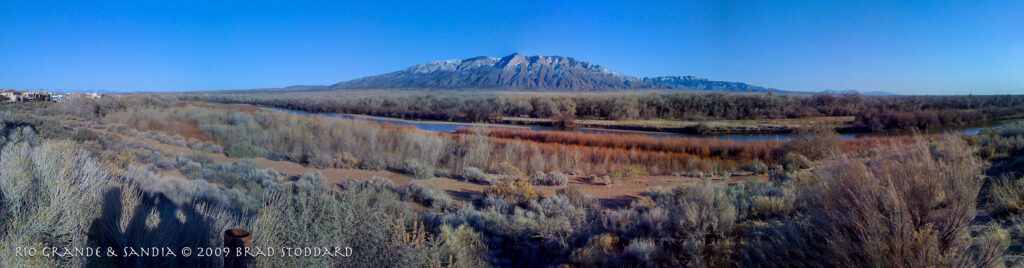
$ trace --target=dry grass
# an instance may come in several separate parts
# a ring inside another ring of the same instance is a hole
[[[772,151],[780,147],[782,142],[776,141],[737,142],[737,141],[710,138],[662,138],[643,135],[615,134],[597,134],[576,132],[554,131],[542,131],[522,129],[498,128],[491,128],[487,134],[491,137],[526,140],[546,143],[583,146],[588,147],[600,147],[684,154],[711,159],[725,159],[741,161],[748,161],[754,159],[760,159],[764,161],[772,161]],[[460,129],[458,133],[472,133],[476,130],[468,129]]]
[[[483,136],[476,133],[449,134],[424,132],[407,127],[377,124],[353,120],[292,115],[281,112],[250,110],[237,111],[228,105],[186,104],[166,108],[145,106],[110,112],[101,121],[110,124],[124,124],[143,130],[154,130],[191,135],[191,129],[200,129],[199,140],[216,142],[229,153],[249,157],[263,156],[272,159],[287,159],[292,161],[326,166],[332,164],[335,155],[346,155],[348,160],[370,168],[404,169],[406,161],[413,160],[422,165],[458,171],[468,167],[477,167],[496,172],[502,163],[509,163],[527,173],[558,171],[569,173],[602,174],[631,165],[642,165],[650,174],[669,174],[694,170],[707,171],[734,169],[739,165],[733,158],[763,158],[768,154],[764,149],[753,153],[739,145],[722,145],[723,149],[696,149],[711,157],[705,159],[685,152],[640,150],[630,148],[551,143]],[[192,125],[185,127],[165,122],[185,122]]]
[[[1005,177],[1001,178],[996,178],[991,180],[991,184],[989,190],[989,200],[997,212],[1002,213],[1018,214],[1024,211],[1024,178],[1019,178],[1015,179],[1010,177]]]

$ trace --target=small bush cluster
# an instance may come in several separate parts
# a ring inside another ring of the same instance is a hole
[[[460,178],[464,181],[483,184],[490,184],[491,180],[489,176],[482,170],[478,168],[472,167],[468,167],[464,169],[463,168]]]
[[[300,194],[275,193],[268,201],[267,208],[253,221],[252,229],[257,235],[253,241],[253,247],[349,247],[362,250],[363,254],[354,254],[349,257],[339,256],[320,258],[292,258],[280,256],[257,258],[255,265],[271,267],[300,265],[313,266],[442,266],[442,258],[447,264],[462,263],[475,264],[483,262],[480,252],[486,251],[486,247],[474,239],[475,234],[467,229],[441,231],[442,238],[433,234],[417,221],[397,194],[374,183],[351,182],[341,186],[340,194],[322,187]]]
[[[914,266],[979,265],[992,262],[1001,254],[984,254],[984,252],[1002,252],[1006,245],[996,240],[972,240],[968,228],[976,213],[977,199],[982,183],[980,176],[981,165],[968,147],[958,137],[950,137],[936,143],[930,143],[920,140],[909,146],[875,148],[868,159],[841,157],[822,169],[819,177],[805,193],[807,220],[779,227],[773,231],[774,237],[760,239],[745,251],[752,264],[797,259],[800,263],[826,266],[837,265],[873,266],[899,263]],[[822,238],[826,243],[802,244]],[[791,244],[803,245],[795,249]],[[808,256],[808,252],[821,252]]]
[[[174,133],[159,131],[151,131],[147,133],[147,137],[165,144],[185,147],[187,143],[184,138],[180,135]]]
[[[810,168],[811,166],[811,161],[804,156],[798,153],[793,152],[789,152],[784,155],[782,159],[782,165],[786,171],[793,171]]]
[[[499,166],[498,170],[500,174],[507,176],[514,177],[522,176],[522,171],[517,167],[511,163],[509,162],[502,162]]]
[[[990,179],[989,199],[995,210],[1000,213],[1010,213],[1015,214],[1024,212],[1024,178],[1019,178],[1015,179],[1008,177]]]
[[[267,155],[266,150],[260,147],[255,145],[252,142],[246,141],[234,143],[230,146],[225,153],[230,157],[239,158],[252,158],[263,157]]]
[[[531,177],[531,183],[535,185],[553,186],[557,186],[566,185],[568,182],[568,176],[565,174],[558,171],[553,171],[549,173],[545,173],[539,171]]]
[[[99,211],[97,206],[91,205],[80,206],[72,204],[97,204],[109,176],[102,164],[91,157],[90,153],[72,142],[64,141],[40,143],[36,146],[24,141],[7,143],[0,152],[0,208],[0,250],[13,253],[16,247],[78,247],[83,248],[89,246],[88,238],[81,230],[87,230]],[[12,254],[0,254],[0,266],[10,267],[23,266],[85,266],[87,257],[50,258],[24,258]]]
[[[430,179],[434,177],[435,173],[434,168],[428,165],[422,164],[415,160],[407,160],[404,165],[404,169],[406,173],[410,174],[413,178],[418,179]]]
[[[332,160],[333,167],[338,168],[349,169],[358,168],[362,162],[352,154],[348,152],[344,152],[339,154],[335,154]]]
[[[489,197],[494,197],[516,203],[523,203],[539,199],[539,195],[534,190],[530,183],[524,180],[519,180],[521,181],[509,182],[505,181],[496,183],[495,185],[487,187],[484,192],[485,195]]]
[[[752,160],[747,164],[740,168],[743,170],[756,174],[764,174],[769,172],[769,168],[763,161],[759,160]]]

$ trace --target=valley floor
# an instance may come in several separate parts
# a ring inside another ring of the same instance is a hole
[[[167,144],[142,135],[126,136],[103,129],[93,129],[108,135],[117,136],[128,141],[136,141],[143,142],[161,150],[170,158],[177,154],[210,156],[217,164],[235,163],[252,160],[259,168],[272,168],[283,175],[296,178],[307,173],[320,172],[328,183],[337,185],[349,181],[365,181],[374,178],[384,178],[398,185],[416,184],[439,193],[444,193],[456,200],[467,202],[480,197],[487,186],[453,179],[440,177],[428,180],[416,180],[407,175],[386,170],[378,171],[361,169],[315,168],[289,161],[276,161],[260,157],[254,158],[232,158],[222,153],[211,153],[194,150],[185,146]],[[749,180],[762,181],[767,180],[766,175],[748,174],[732,175],[728,177],[717,176],[699,177],[662,175],[658,176],[641,176],[633,177],[611,186],[586,181],[583,176],[570,176],[569,184],[562,186],[533,186],[541,197],[552,197],[559,188],[576,187],[585,194],[601,201],[606,207],[615,208],[627,206],[645,191],[653,188],[668,189],[681,185],[702,183],[706,180],[716,183],[732,183]],[[172,170],[165,174],[185,179],[177,170]],[[79,121],[80,127],[85,127],[96,122]]]

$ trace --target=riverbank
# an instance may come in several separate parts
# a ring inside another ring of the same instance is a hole
[[[303,115],[332,117],[370,121],[380,123],[415,127],[424,130],[436,132],[455,132],[462,128],[480,127],[485,128],[518,128],[536,130],[567,131],[585,133],[620,134],[635,134],[656,137],[695,138],[712,138],[739,141],[765,141],[776,140],[783,141],[793,139],[795,131],[802,128],[823,127],[836,129],[842,139],[852,139],[862,137],[904,135],[913,133],[887,132],[879,133],[869,132],[854,123],[855,118],[851,116],[795,118],[790,119],[723,120],[703,121],[643,120],[614,120],[576,119],[576,128],[569,130],[555,126],[552,119],[517,117],[503,117],[496,123],[475,123],[427,120],[412,120],[368,115],[327,113],[316,113],[269,106],[236,103],[231,105],[260,109],[279,111]],[[936,134],[953,132],[974,135],[986,129],[997,128],[1006,123],[1023,120],[1022,117],[1010,117],[992,121],[980,122],[968,125],[948,127],[930,130],[922,133]]]
[[[754,135],[777,134],[793,134],[797,129],[813,127],[824,127],[838,129],[851,128],[855,118],[851,116],[843,116],[841,117],[816,117],[789,119],[728,120],[700,121],[642,120],[615,120],[581,119],[575,120],[576,125],[581,128],[625,130],[674,133],[706,136],[729,135]],[[554,126],[554,119],[512,117],[503,117],[500,123],[512,125],[527,125]]]

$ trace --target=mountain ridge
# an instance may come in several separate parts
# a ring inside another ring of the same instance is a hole
[[[811,92],[790,91],[738,82],[717,81],[693,76],[632,77],[600,65],[564,56],[524,56],[518,53],[502,57],[479,56],[462,59],[453,59],[434,61],[407,67],[397,71],[344,81],[327,86],[317,86],[307,85],[286,87],[285,90],[343,90],[366,89],[430,89],[507,90],[568,92],[608,91],[631,90],[694,90],[732,92],[754,92],[759,93],[770,92],[808,94],[850,94],[852,90]],[[892,94],[885,92],[872,92],[864,94],[881,95]]]
[[[482,56],[459,60],[457,59],[430,62],[409,67],[395,72],[349,80],[332,85],[330,89],[395,88],[446,88],[451,89],[482,88],[528,90],[583,91],[637,89],[665,89],[669,86],[645,82],[641,79],[626,75],[599,65],[563,56],[524,56],[517,53],[499,58]]]
[[[661,76],[659,77],[645,77],[641,80],[653,83],[673,86],[676,88],[681,88],[714,91],[743,92],[785,92],[777,89],[752,85],[740,82],[735,82],[715,81],[703,78],[692,76]]]

